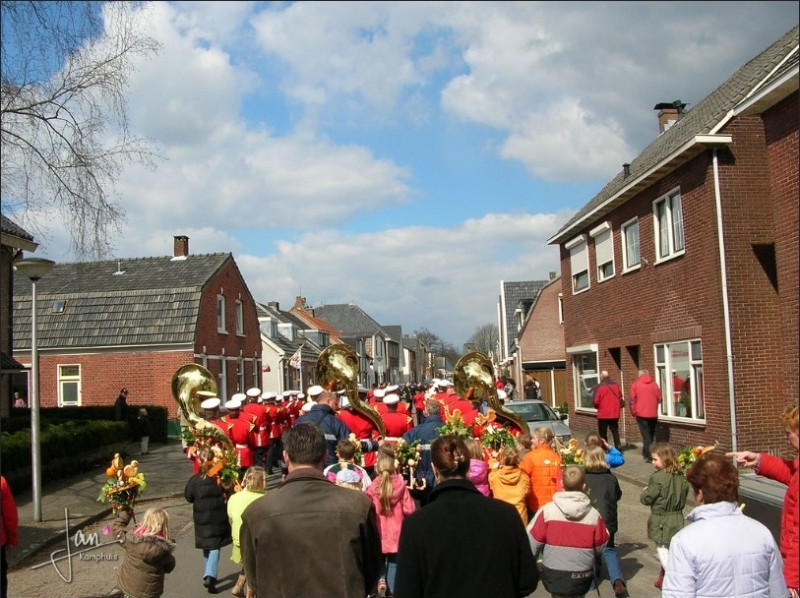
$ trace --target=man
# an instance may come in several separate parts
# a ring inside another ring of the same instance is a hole
[[[246,578],[258,598],[295,598],[299,596],[324,596],[332,598],[350,598],[369,595],[378,580],[381,557],[381,546],[374,507],[365,494],[332,484],[322,473],[326,455],[326,435],[315,423],[299,421],[283,435],[283,456],[289,471],[280,488],[269,492],[252,503],[243,513],[240,534],[240,541]],[[313,557],[313,566],[308,565]]]
[[[266,461],[266,455],[269,444],[269,432],[267,428],[266,413],[266,407],[261,401],[262,391],[257,387],[252,387],[246,391],[246,400],[242,408],[242,415],[247,414],[252,420],[254,426],[251,432],[249,441],[253,454],[254,464],[261,467],[265,467]]]
[[[267,450],[265,467],[268,475],[272,475],[275,462],[280,460],[281,446],[281,423],[282,412],[277,403],[277,394],[273,392],[267,392],[263,396],[265,407],[265,419],[269,434],[269,441]]]
[[[351,405],[347,396],[343,393],[339,393],[339,410],[336,416],[342,420],[359,441],[364,440],[377,440],[380,434],[373,423],[368,417],[357,411]],[[363,454],[361,463],[359,463],[367,472],[370,478],[374,477],[377,458],[377,454],[374,450]]]
[[[641,369],[639,373],[639,377],[633,384],[631,388],[630,406],[632,415],[635,417],[643,439],[642,453],[645,462],[651,462],[650,446],[655,437],[658,419],[658,414],[662,400],[661,390],[651,377],[647,369]]]
[[[339,441],[349,438],[352,431],[345,422],[335,415],[340,407],[340,397],[331,391],[324,391],[318,395],[316,404],[305,414],[298,418],[295,425],[305,422],[313,422],[321,428],[328,446],[328,450],[324,466],[331,465],[336,462],[336,446]],[[363,452],[378,451],[379,443],[370,439],[360,439]]]
[[[423,488],[413,490],[412,495],[420,502],[420,506],[426,506],[429,495],[435,483],[435,476],[432,465],[431,448],[431,442],[440,436],[439,428],[443,426],[443,422],[440,416],[440,402],[434,398],[428,398],[425,403],[423,422],[405,433],[402,438],[409,445],[418,440],[421,447],[419,464],[415,472],[416,484],[421,487],[424,483]]]
[[[240,411],[242,405],[236,393],[231,400],[225,403],[227,414],[220,419],[224,423],[226,433],[233,444],[236,455],[236,465],[239,470],[241,477],[245,470],[253,464],[253,453],[249,443],[251,433],[255,427],[252,421],[249,417],[242,417]]]
[[[123,387],[120,392],[115,402],[114,410],[115,421],[128,421],[128,404],[127,406],[128,389]]]
[[[621,444],[619,434],[619,421],[623,395],[620,388],[609,376],[608,372],[604,370],[600,374],[600,382],[595,388],[593,394],[593,403],[597,411],[598,429],[599,435],[608,442],[607,434],[610,427],[613,438],[614,446],[621,451]]]
[[[382,420],[386,431],[386,437],[389,442],[398,440],[407,432],[413,428],[413,419],[406,413],[401,413],[398,408],[400,397],[396,394],[389,394],[384,397],[384,403],[387,407],[387,411],[381,415]]]

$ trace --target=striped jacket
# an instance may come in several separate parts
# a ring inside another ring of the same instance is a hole
[[[527,527],[529,539],[534,556],[543,551],[541,579],[547,591],[553,594],[572,596],[583,595],[589,591],[594,573],[595,557],[601,555],[609,538],[609,534],[599,512],[592,507],[588,495],[578,491],[555,492],[552,501],[541,508]]]

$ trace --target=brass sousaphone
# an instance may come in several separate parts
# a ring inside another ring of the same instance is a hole
[[[200,404],[204,399],[217,396],[217,384],[212,374],[205,368],[198,364],[191,363],[182,366],[176,371],[171,380],[171,386],[172,394],[180,409],[181,415],[194,428],[207,430],[226,450],[233,451],[234,447],[229,437],[216,426],[205,420],[201,414],[202,410]]]
[[[349,346],[345,344],[335,344],[327,347],[322,351],[317,361],[315,369],[315,379],[317,384],[332,392],[336,392],[344,390],[351,405],[355,411],[365,416],[379,432],[381,437],[385,436],[385,427],[381,418],[377,411],[361,401],[358,390],[359,359],[355,351]]]
[[[519,429],[520,433],[528,433],[529,429],[524,419],[517,413],[501,404],[496,389],[492,362],[483,354],[479,352],[470,352],[459,359],[454,369],[454,387],[458,395],[463,398],[486,399],[489,406],[495,413],[498,419],[504,424],[511,424]]]

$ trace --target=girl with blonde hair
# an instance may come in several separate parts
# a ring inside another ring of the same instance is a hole
[[[377,587],[378,595],[383,598],[390,591],[394,592],[395,584],[397,553],[401,527],[404,519],[415,511],[415,504],[403,477],[397,470],[398,464],[393,450],[384,446],[378,454],[376,466],[377,477],[372,482],[366,492],[375,507],[383,557],[381,576]]]
[[[489,473],[489,467],[486,461],[484,461],[483,454],[481,447],[477,440],[470,438],[465,438],[464,442],[469,452],[470,456],[469,469],[467,477],[484,496],[491,496],[491,492],[488,479]]]
[[[233,543],[231,559],[234,563],[241,564],[242,560],[240,544],[240,531],[243,512],[252,502],[264,496],[266,492],[266,473],[264,468],[259,466],[250,466],[243,476],[242,489],[231,496],[227,503],[227,512],[231,527]],[[245,595],[249,598],[255,596],[247,583],[245,572],[242,566],[236,582],[230,592],[235,596],[241,597]]]
[[[163,508],[153,507],[146,511],[140,523],[131,532],[125,529],[131,518],[131,512],[126,510],[121,512],[113,524],[115,536],[120,540],[125,553],[118,575],[117,586],[126,595],[141,598],[160,598],[164,589],[164,576],[175,568],[174,546],[169,529],[169,516]]]
[[[499,459],[500,467],[489,472],[488,480],[493,497],[513,505],[517,510],[522,520],[523,524],[527,526],[528,520],[526,501],[530,488],[530,479],[519,467],[520,459],[516,449],[505,447],[500,452]]]

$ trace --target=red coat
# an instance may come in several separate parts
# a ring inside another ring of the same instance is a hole
[[[265,447],[269,445],[269,431],[267,423],[266,407],[262,404],[256,403],[248,403],[242,407],[242,412],[248,414],[254,418],[254,428],[251,434],[250,442],[252,447],[259,448]]]
[[[657,418],[659,413],[659,406],[662,401],[662,396],[661,391],[657,384],[653,381],[649,374],[643,374],[632,385],[630,403],[631,412],[634,417],[649,418]]]
[[[800,551],[798,543],[798,536],[800,532],[800,503],[798,495],[800,491],[800,479],[798,475],[798,456],[793,461],[761,453],[756,473],[787,485],[782,511],[780,537],[780,551],[783,558],[784,570],[784,575],[787,587],[792,588],[800,588],[800,576],[798,570],[800,563]]]
[[[341,409],[336,415],[343,421],[358,440],[378,438],[378,432],[371,421],[365,416],[352,409]],[[363,453],[362,462],[363,467],[374,467],[377,460],[377,453],[373,451]]]
[[[594,405],[597,410],[597,419],[619,419],[620,415],[620,400],[623,396],[620,387],[614,382],[607,377],[595,389],[593,401]]]
[[[267,405],[266,410],[266,419],[269,430],[269,436],[272,440],[280,438],[282,432],[281,423],[283,416],[283,410],[275,404],[273,403]]]
[[[8,484],[4,476],[0,476],[0,514],[2,517],[2,525],[0,528],[0,546],[17,546],[18,542],[18,512],[14,497]]]
[[[222,419],[226,424],[226,433],[233,443],[237,458],[237,466],[241,468],[250,467],[253,463],[253,454],[249,442],[251,432],[255,426],[249,419],[240,417],[233,417],[226,415]]]
[[[386,438],[401,438],[405,433],[413,428],[413,421],[407,414],[396,411],[394,412],[388,412],[381,415],[386,431]]]

